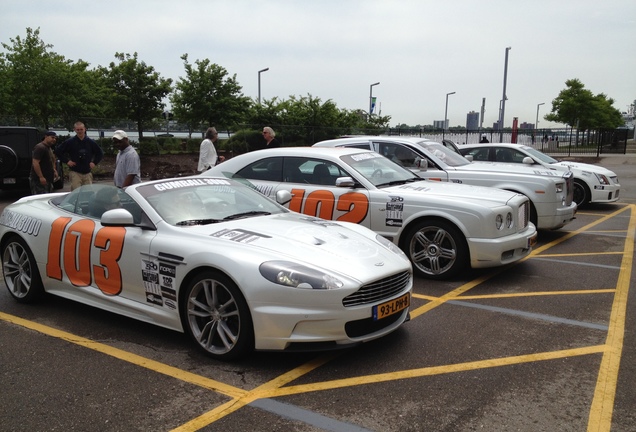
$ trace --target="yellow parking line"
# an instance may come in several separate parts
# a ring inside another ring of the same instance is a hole
[[[612,308],[607,339],[608,350],[604,353],[600,368],[593,400],[588,421],[588,431],[601,432],[610,431],[619,369],[622,352],[625,328],[627,302],[633,263],[634,245],[634,240],[636,236],[636,206],[630,205],[632,211],[629,225],[628,234],[625,241],[623,258],[617,284],[617,289]]]
[[[76,335],[34,322],[1,312],[0,313],[0,319],[38,332],[53,337],[100,352],[119,359],[156,372],[211,390],[215,391],[227,396],[235,398],[243,396],[247,391],[198,375],[134,354]]]
[[[472,295],[460,296],[455,300],[472,300],[481,299],[504,298],[522,297],[545,296],[568,295],[576,295],[599,294],[615,293],[617,289],[597,289],[595,290],[573,290],[549,292],[534,292],[522,293],[500,294]]]
[[[428,376],[461,372],[535,362],[601,353],[607,351],[607,347],[603,345],[598,345],[571,349],[530,354],[494,359],[490,359],[477,361],[399,371],[334,380],[279,388],[263,391],[256,395],[261,398],[270,397],[276,397],[317,391],[321,391],[347,387]],[[254,389],[253,393],[258,392]]]
[[[306,363],[246,393],[241,397],[232,400],[211,410],[172,430],[172,432],[189,432],[196,431],[230,414],[254,401],[263,397],[262,395],[276,390],[280,387],[312,371],[339,356],[339,352],[322,356]]]

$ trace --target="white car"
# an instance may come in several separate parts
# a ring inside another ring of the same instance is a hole
[[[324,141],[314,144],[314,147],[349,147],[362,148],[375,151],[386,157],[391,159],[412,170],[422,177],[439,181],[491,187],[507,190],[525,195],[530,200],[531,206],[530,220],[540,229],[559,229],[574,219],[577,207],[573,200],[573,186],[572,173],[563,173],[552,170],[541,170],[520,167],[502,163],[472,163],[460,154],[440,143],[416,137],[384,136],[361,136],[349,138],[343,138]]]
[[[204,178],[196,176],[140,183],[121,190],[109,185],[86,185],[69,193],[28,196],[6,207],[0,216],[0,246],[5,284],[16,301],[26,303],[49,293],[188,334],[205,353],[220,360],[236,359],[252,350],[308,350],[343,347],[368,341],[391,333],[408,320],[413,279],[410,261],[395,245],[362,226],[332,222],[291,212],[258,192],[224,178]],[[290,193],[280,192],[278,200],[291,200]]]
[[[541,170],[548,169],[563,173],[569,171],[573,172],[574,182],[573,200],[580,206],[590,203],[609,203],[618,201],[620,192],[620,184],[615,173],[605,168],[595,165],[583,163],[564,161],[559,161],[529,146],[518,144],[511,144],[505,143],[495,144],[469,144],[458,146],[459,152],[465,156],[471,156],[474,162],[501,162],[519,164]]]
[[[232,178],[246,179],[265,195],[272,197],[282,191],[292,192],[293,197],[289,204],[291,210],[326,219],[362,224],[395,243],[409,256],[416,272],[423,276],[436,279],[452,277],[469,266],[476,268],[499,266],[517,261],[528,255],[536,241],[536,227],[529,222],[530,204],[523,195],[495,189],[428,181],[374,152],[355,149],[339,149],[299,147],[262,150],[236,156],[203,173],[203,177],[223,175]]]

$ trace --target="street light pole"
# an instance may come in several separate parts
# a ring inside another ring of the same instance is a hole
[[[371,119],[373,103],[372,105],[372,95],[373,87],[380,84],[380,82],[377,82],[370,85],[370,94],[369,99],[370,97],[369,104],[369,120]]]
[[[500,142],[504,141],[503,140],[503,127],[504,123],[505,105],[505,101],[507,100],[506,91],[507,78],[508,60],[508,54],[512,47],[506,47],[505,54],[504,76],[503,87],[503,92],[501,109],[499,122],[500,134]]]
[[[444,119],[444,130],[445,132],[448,128],[447,121],[447,116],[448,100],[448,96],[451,95],[455,94],[457,92],[451,92],[446,94],[445,114]]]
[[[538,128],[538,122],[539,108],[540,106],[546,104],[544,103],[541,103],[537,104],[537,109],[535,125],[535,130],[539,129]]]
[[[258,71],[258,103],[260,106],[261,102],[261,73],[269,70],[269,68],[265,68],[263,69]]]

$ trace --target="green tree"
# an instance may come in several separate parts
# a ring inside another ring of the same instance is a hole
[[[116,52],[115,57],[119,60],[119,64],[110,63],[110,69],[102,71],[112,92],[110,96],[113,113],[116,117],[130,119],[136,123],[140,140],[142,139],[144,128],[153,125],[155,119],[161,115],[165,105],[162,101],[171,91],[172,80],[162,78],[153,68],[138,60],[138,55],[135,51],[133,55]]]
[[[242,88],[238,83],[235,75],[230,77],[225,69],[217,64],[211,63],[209,59],[196,60],[193,66],[188,61],[188,55],[184,54],[180,57],[184,62],[186,77],[178,80],[175,86],[175,91],[170,98],[174,114],[179,121],[188,125],[191,131],[196,129],[203,125],[207,127],[214,126],[221,129],[230,128],[243,121],[251,101],[241,93]]]
[[[590,90],[586,89],[579,79],[570,79],[565,82],[567,88],[561,91],[557,97],[552,102],[552,111],[544,116],[544,120],[562,123],[583,130],[595,128],[615,128],[623,124],[622,116],[619,110],[613,107],[614,100],[603,94],[594,95]]]

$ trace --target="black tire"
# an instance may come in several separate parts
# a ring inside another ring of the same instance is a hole
[[[6,285],[12,297],[17,301],[21,303],[31,303],[41,298],[44,292],[44,288],[41,279],[35,259],[32,253],[24,240],[17,236],[12,236],[3,243],[2,250],[2,259],[4,279]]]
[[[578,179],[574,179],[573,184],[573,201],[580,207],[585,205],[589,203],[591,195],[589,189],[586,184],[582,181]]]
[[[427,220],[416,223],[407,233],[403,243],[403,249],[411,261],[415,272],[421,276],[431,279],[439,280],[451,278],[466,267],[468,263],[468,248],[463,234],[453,225],[443,220]]]
[[[5,176],[12,174],[16,170],[18,166],[18,157],[14,150],[10,147],[4,145],[0,145],[0,175]]]
[[[226,361],[237,359],[254,349],[254,331],[251,315],[246,302],[241,292],[232,280],[218,272],[207,270],[194,276],[184,288],[184,294],[181,298],[180,315],[184,330],[203,351],[210,356],[219,360]]]

